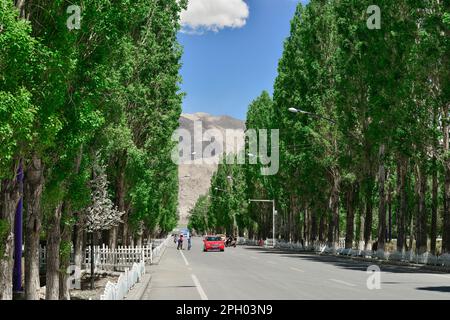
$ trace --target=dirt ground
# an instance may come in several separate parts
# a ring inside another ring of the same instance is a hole
[[[96,274],[95,277],[95,281],[94,283],[95,289],[93,290],[90,289],[90,275],[87,273],[83,274],[81,281],[81,290],[74,289],[70,290],[70,296],[71,300],[99,300],[104,291],[106,285],[108,281],[115,283],[118,281],[119,274],[106,273]],[[45,286],[41,287],[40,298],[41,300],[45,299]]]
[[[90,289],[90,274],[83,274],[81,281],[81,290],[70,290],[71,300],[99,300],[104,291],[106,285],[108,281],[116,283],[118,279],[118,275],[114,275],[105,273],[96,276],[94,286],[95,284],[95,289],[93,290]]]

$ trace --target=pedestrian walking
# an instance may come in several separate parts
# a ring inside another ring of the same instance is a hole
[[[190,250],[192,246],[191,237],[189,237],[188,240],[188,250]]]
[[[179,240],[178,238],[178,243],[177,250],[182,250],[183,248],[183,235],[180,235]]]

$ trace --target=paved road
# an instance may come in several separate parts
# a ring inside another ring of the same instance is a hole
[[[380,265],[381,289],[369,290],[366,283],[369,276],[366,269],[371,263],[326,256],[287,252],[277,250],[246,246],[239,246],[235,248],[226,248],[224,252],[202,252],[201,238],[194,238],[192,250],[177,251],[173,242],[166,251],[159,264],[151,268],[152,280],[142,299],[150,300],[165,299],[186,300],[210,299],[219,300],[236,299],[240,300],[305,299],[450,299],[450,274],[419,271],[415,268]]]

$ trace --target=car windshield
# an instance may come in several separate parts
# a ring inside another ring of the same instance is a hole
[[[209,236],[211,237],[207,237],[206,240],[209,241],[220,241],[221,239],[220,237],[214,236]]]

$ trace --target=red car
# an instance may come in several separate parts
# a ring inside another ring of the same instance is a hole
[[[219,236],[207,235],[209,236],[205,236],[204,241],[203,239],[204,246],[203,250],[204,252],[211,251],[224,251],[225,245],[225,244],[221,237]]]

